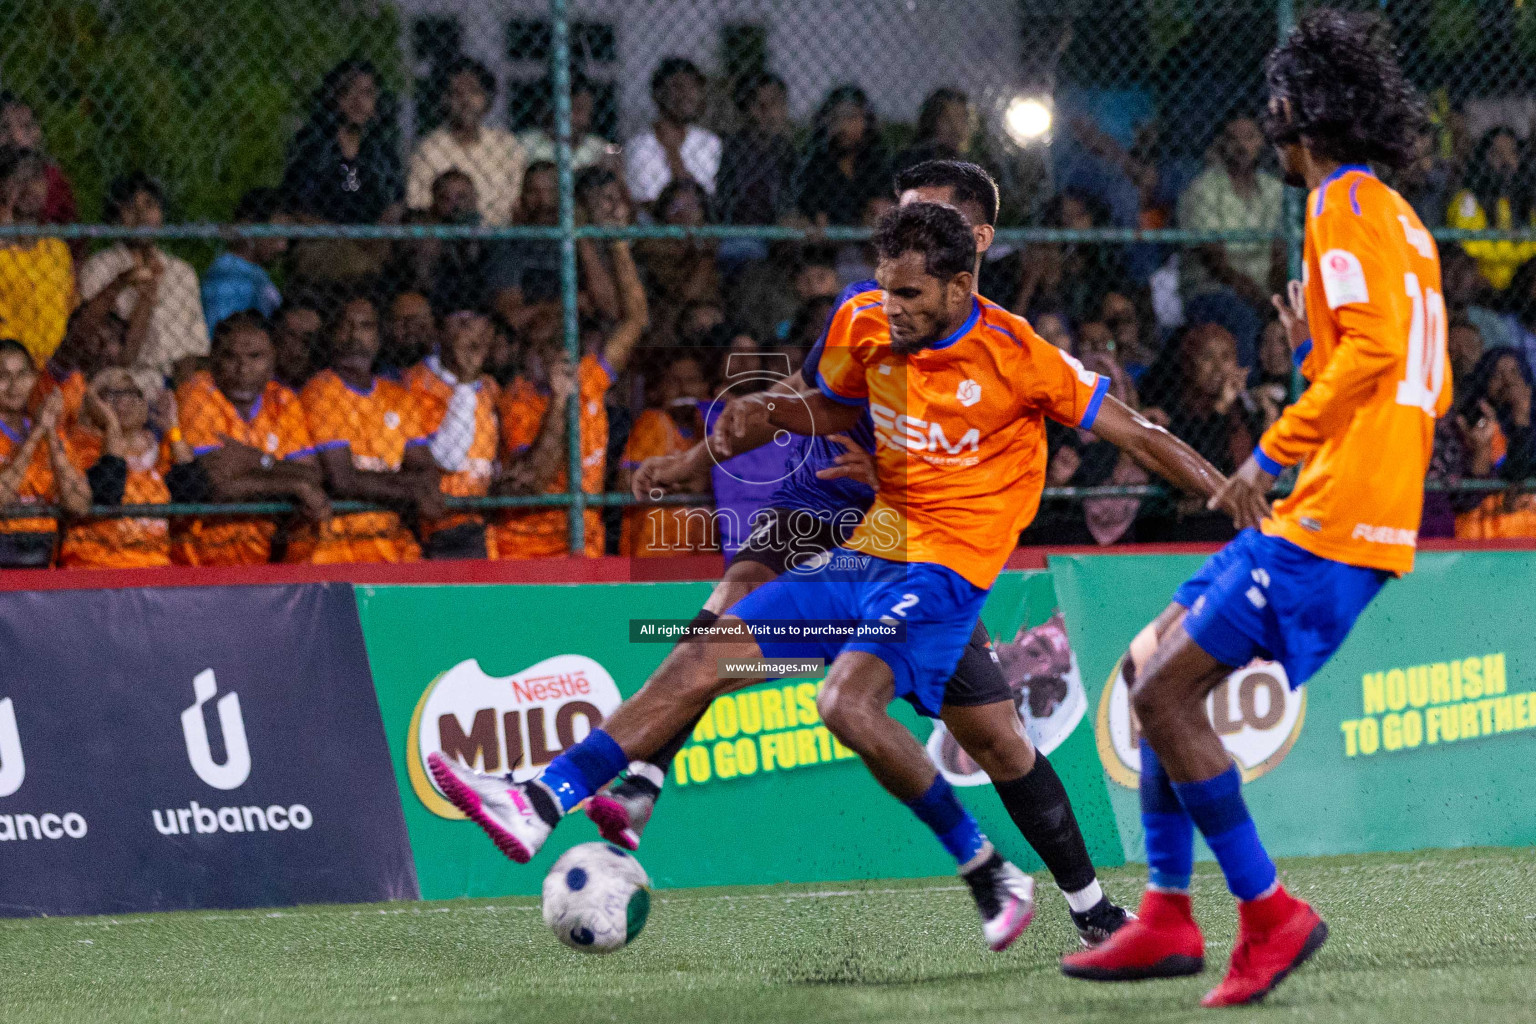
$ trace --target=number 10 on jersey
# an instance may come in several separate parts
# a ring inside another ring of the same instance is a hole
[[[1430,417],[1435,417],[1438,399],[1445,382],[1447,351],[1447,331],[1445,303],[1442,295],[1434,289],[1422,289],[1418,276],[1413,273],[1405,273],[1405,287],[1412,306],[1411,320],[1407,345],[1407,366],[1405,378],[1397,384],[1396,403],[1422,409]]]

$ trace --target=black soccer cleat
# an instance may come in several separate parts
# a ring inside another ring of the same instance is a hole
[[[1136,919],[1134,914],[1115,904],[1106,896],[1085,912],[1070,911],[1072,921],[1077,930],[1081,944],[1086,948],[1096,948],[1127,923]]]

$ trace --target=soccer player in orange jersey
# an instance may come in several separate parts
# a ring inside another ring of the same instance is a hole
[[[1269,131],[1289,183],[1307,186],[1304,312],[1277,300],[1308,389],[1263,435],[1252,455],[1221,492],[1250,501],[1265,495],[1285,467],[1302,464],[1295,488],[1257,530],[1245,530],[1176,591],[1171,605],[1131,643],[1132,703],[1142,729],[1140,791],[1150,882],[1139,917],[1102,947],[1065,958],[1066,974],[1094,980],[1122,980],[1196,973],[1203,965],[1203,941],[1187,897],[1196,828],[1203,834],[1239,903],[1239,932],[1227,976],[1202,1001],[1209,1007],[1255,1002],[1323,945],[1328,929],[1315,910],[1283,889],[1240,794],[1241,775],[1212,727],[1205,698],[1230,672],[1257,657],[1276,660],[1296,688],[1326,663],[1385,580],[1411,571],[1435,420],[1450,407],[1445,311],[1436,246],[1409,204],[1372,174],[1369,162],[1398,166],[1410,158],[1425,121],[1421,105],[1371,21],[1324,10],[1310,14],[1268,58]]]
[[[71,454],[91,485],[93,505],[161,505],[172,500],[189,500],[196,485],[195,455],[180,432],[174,398],[170,398],[167,436],[163,442],[147,428],[151,405],[133,375],[124,367],[109,367],[94,376],[83,401],[83,415],[69,436]],[[65,531],[58,561],[65,568],[139,568],[171,565],[171,536],[166,518],[114,516],[70,524]]]
[[[32,357],[21,343],[13,339],[0,339],[0,505],[59,504],[68,514],[82,515],[90,505],[89,485],[73,463],[60,426],[64,408],[63,395],[55,390],[42,401],[34,421],[26,414],[38,377]],[[0,518],[0,568],[39,568],[51,564],[59,524],[50,516]]]
[[[421,405],[404,386],[375,375],[372,369],[380,347],[379,318],[371,299],[355,297],[340,306],[330,329],[330,363],[305,386],[300,396],[315,449],[324,471],[328,492],[334,498],[375,502],[412,512],[425,521],[438,521],[447,515],[439,483],[440,473],[429,450],[430,432],[423,423]],[[320,563],[413,561],[421,558],[421,549],[395,510],[343,514],[295,536],[285,560]]]
[[[609,248],[623,312],[620,322],[591,345],[574,368],[564,351],[558,302],[539,302],[523,309],[528,346],[527,369],[504,388],[499,412],[502,424],[504,476],[495,490],[509,496],[566,493],[568,486],[568,401],[578,401],[582,491],[591,494],[604,490],[608,436],[605,396],[647,326],[649,317],[647,298],[627,242],[614,239]],[[566,508],[510,510],[492,527],[498,557],[508,559],[564,556],[570,554]],[[588,508],[584,517],[584,551],[588,557],[603,554],[604,536],[599,510]],[[622,223],[625,213],[609,209],[596,223]]]
[[[431,433],[430,452],[442,474],[439,488],[446,497],[486,497],[495,477],[499,444],[497,406],[500,391],[493,379],[482,372],[494,339],[492,324],[484,314],[469,310],[456,310],[444,317],[438,350],[406,372],[404,383],[419,406],[422,428]],[[494,548],[489,545],[485,518],[477,513],[457,512],[435,520],[423,520],[420,525],[425,557],[436,559],[496,557]]]
[[[733,404],[719,420],[730,454],[768,443],[779,429],[818,435],[849,431],[868,409],[877,433],[877,499],[845,545],[790,570],[733,605],[717,623],[724,642],[679,644],[639,692],[530,782],[515,785],[430,756],[434,777],[447,795],[514,860],[529,860],[564,815],[636,760],[654,752],[716,696],[754,681],[719,678],[718,659],[821,658],[832,662],[817,701],[823,722],[839,740],[859,754],[879,782],[912,810],[956,860],[978,907],[988,947],[1001,951],[1022,932],[1033,910],[1033,884],[994,850],[913,735],[887,711],[897,696],[934,715],[995,578],[1039,504],[1046,461],[1045,418],[1095,432],[1195,494],[1214,499],[1225,481],[1199,454],[1108,396],[1109,382],[1037,336],[1025,321],[972,293],[977,238],[963,215],[950,206],[922,202],[903,205],[883,219],[876,234],[878,291],[839,308],[815,375],[816,392],[763,392]],[[806,626],[829,621],[862,623],[860,635],[796,636],[774,631],[785,620]],[[1236,493],[1221,502],[1242,523],[1257,522],[1260,504]],[[871,634],[869,627],[890,628],[895,635]]]
[[[232,314],[215,327],[211,343],[210,370],[194,374],[175,394],[181,432],[207,481],[207,500],[230,503],[280,499],[294,500],[308,521],[328,519],[331,507],[322,487],[322,476],[297,394],[274,379],[276,352],[266,320],[253,311]],[[271,560],[277,524],[268,517],[212,516],[173,527],[172,558],[177,565],[261,565]]]

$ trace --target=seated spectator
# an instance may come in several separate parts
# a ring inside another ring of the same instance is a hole
[[[930,93],[924,100],[919,110],[915,137],[911,145],[896,157],[893,170],[897,172],[929,160],[963,160],[967,158],[976,125],[976,116],[967,94],[957,88],[941,87]]]
[[[494,489],[501,495],[566,494],[569,489],[567,432],[569,421],[568,401],[578,401],[579,444],[582,466],[581,489],[588,494],[603,493],[606,476],[609,421],[604,399],[648,326],[649,312],[646,295],[627,242],[615,239],[609,245],[624,316],[600,341],[598,350],[585,353],[574,368],[568,359],[561,330],[561,308],[557,301],[544,301],[534,307],[528,321],[524,370],[503,389],[499,410],[502,435],[503,476]],[[508,510],[492,528],[491,546],[499,559],[563,557],[571,552],[566,508]],[[584,550],[589,558],[604,554],[605,542],[601,511],[588,507],[583,518]]]
[[[124,359],[145,393],[156,397],[168,382],[177,387],[198,369],[198,361],[209,354],[209,337],[196,274],[189,263],[165,251],[146,238],[116,243],[90,257],[80,269],[80,295],[87,302],[137,267],[145,272],[134,277],[135,283],[120,294],[115,309],[132,326],[135,306],[142,302],[152,302],[147,326],[142,334],[130,327]],[[108,222],[128,227],[159,227],[164,223],[163,198],[158,183],[140,171],[116,178],[109,187],[104,214]]]
[[[1498,431],[1496,414],[1467,399],[1474,389],[1473,373],[1484,349],[1481,337],[1474,338],[1477,329],[1462,317],[1452,314],[1448,329],[1448,356],[1452,373],[1453,399],[1450,413],[1436,419],[1431,457],[1425,482],[1454,485],[1473,476],[1474,452],[1478,458],[1480,475],[1486,477],[1493,471],[1492,442]],[[1425,490],[1419,538],[1450,538],[1456,535],[1457,517],[1477,509],[1486,498],[1482,492]],[[1467,263],[1473,262],[1458,247],[1446,251],[1459,253]]]
[[[1482,339],[1488,349],[1507,344],[1519,350],[1529,367],[1536,369],[1536,257],[1525,263],[1516,271],[1504,296],[1507,313],[1498,321],[1495,334],[1482,333]],[[1475,307],[1468,306],[1466,311],[1469,315]],[[1448,281],[1445,287],[1449,289],[1452,282]]]
[[[584,76],[573,71],[571,82],[570,107],[571,136],[573,140],[572,167],[576,171],[611,162],[611,155],[618,149],[605,138],[591,131],[595,113],[596,97],[592,83]],[[546,99],[541,126],[519,132],[517,138],[524,150],[528,163],[543,162],[555,164],[557,159],[554,116],[553,83],[546,78]]]
[[[1031,324],[1039,336],[1064,351],[1071,352],[1075,347],[1070,318],[1064,312],[1055,310],[1038,313],[1031,318]]]
[[[719,330],[727,322],[724,307],[719,303],[707,300],[698,300],[686,304],[678,313],[675,334],[678,347],[712,347],[718,338]],[[731,336],[728,332],[724,340],[728,344]]]
[[[837,273],[840,283],[845,287],[852,284],[873,279],[875,266],[878,261],[873,240],[847,244],[839,249],[837,259]],[[896,200],[888,195],[875,195],[866,200],[860,226],[874,230],[884,215],[896,206]]]
[[[1530,173],[1521,167],[1521,143],[1512,129],[1500,125],[1487,131],[1477,143],[1466,173],[1465,186],[1452,198],[1445,217],[1446,227],[1471,230],[1528,228],[1536,226],[1536,193]],[[1496,290],[1505,290],[1520,265],[1536,256],[1536,242],[1501,241],[1465,241],[1461,247],[1477,261],[1483,275]]]
[[[689,60],[679,57],[668,57],[661,61],[651,77],[651,94],[658,116],[650,130],[630,139],[624,148],[625,178],[634,202],[647,206],[657,200],[666,186],[678,181],[692,181],[708,195],[714,194],[722,153],[722,141],[718,136],[696,124],[704,112],[706,79],[702,72]]]
[[[478,307],[484,299],[488,244],[475,238],[449,240],[430,237],[397,242],[392,276],[393,286],[425,294],[435,309],[457,309]],[[431,207],[425,211],[414,211],[406,218],[410,224],[467,225],[478,222],[476,187],[470,176],[457,169],[450,169],[439,176],[431,185]]]
[[[90,489],[86,479],[73,462],[60,428],[64,405],[62,393],[54,391],[41,403],[35,421],[26,415],[39,376],[28,352],[19,341],[0,338],[0,507],[16,505],[57,505],[69,516],[83,515],[90,506]],[[51,563],[59,526],[51,514],[0,519],[0,568],[45,568]]]
[[[48,156],[43,134],[32,107],[10,91],[0,89],[0,144],[35,153],[44,161],[44,171],[48,186],[39,221],[44,224],[70,224],[78,220],[78,211],[71,183],[59,164]]]
[[[1259,415],[1255,424],[1261,434],[1276,420],[1289,402],[1293,371],[1293,353],[1286,338],[1285,330],[1278,318],[1268,318],[1261,334],[1257,382],[1248,392],[1257,404]]]
[[[1431,228],[1441,226],[1445,221],[1450,191],[1454,176],[1453,163],[1437,152],[1436,134],[1427,130],[1419,135],[1414,160],[1397,174],[1394,187],[1413,208],[1425,226]]]
[[[879,139],[876,115],[863,89],[846,84],[831,90],[814,117],[810,147],[800,174],[799,211],[819,227],[858,225],[868,200],[874,195],[888,195],[891,188],[890,160]]]
[[[1038,308],[1063,309],[1076,321],[1081,322],[1099,317],[1099,297],[1107,291],[1126,287],[1117,249],[1113,246],[1081,242],[1035,244],[1026,247],[1021,265],[1021,275],[1013,307],[1025,315]],[[1078,231],[1108,226],[1108,210],[1094,195],[1075,187],[1070,187],[1054,196],[1044,212],[1047,226]]]
[[[282,297],[267,271],[287,249],[287,240],[281,237],[237,238],[212,263],[204,275],[201,287],[201,299],[206,326],[210,336],[218,322],[237,311],[254,310],[270,320],[281,304]],[[279,193],[275,189],[259,188],[247,191],[241,198],[235,210],[233,219],[236,224],[268,224],[286,219],[281,210]]]
[[[444,172],[455,170],[466,176],[473,190],[479,222],[498,226],[510,223],[528,159],[521,143],[507,130],[482,124],[495,98],[497,82],[491,71],[478,61],[461,56],[449,64],[445,73],[445,93],[446,123],[419,140],[410,158],[406,198],[408,208],[421,211],[437,204],[436,187]]]
[[[401,511],[431,522],[447,516],[440,489],[439,472],[430,454],[430,431],[422,421],[422,408],[404,385],[375,375],[373,367],[380,350],[379,318],[371,300],[357,296],[340,305],[328,329],[328,364],[301,390],[300,399],[330,497],[383,504],[392,510],[341,514],[295,535],[285,561],[321,564],[416,561],[422,550],[400,519]]]
[[[527,315],[526,307],[531,295],[542,296],[559,293],[561,251],[559,241],[539,239],[510,239],[497,242],[490,248],[486,270],[486,288],[494,309],[515,330],[523,329]],[[528,226],[555,226],[559,219],[559,198],[556,168],[552,163],[539,162],[530,165],[525,175],[515,223]]]
[[[620,490],[629,491],[633,472],[647,458],[684,453],[705,435],[705,412],[710,402],[710,388],[699,359],[686,353],[671,360],[656,389],[655,403],[638,417],[625,447]],[[629,557],[664,557],[718,551],[719,538],[710,508],[697,506],[643,506],[626,508],[619,554]],[[700,478],[701,489],[708,486],[708,478]]]
[[[314,522],[329,519],[330,507],[302,407],[296,393],[273,378],[276,355],[267,323],[252,310],[226,317],[214,330],[209,370],[196,373],[175,392],[182,439],[192,448],[205,484],[204,500],[216,502],[295,501],[304,517]],[[277,524],[267,517],[216,516],[178,524],[172,530],[172,559],[177,565],[262,565],[272,560]],[[165,435],[174,442],[175,429]]]
[[[1524,347],[1519,332],[1523,330],[1520,315],[1528,303],[1536,300],[1536,260],[1529,260],[1516,272],[1504,297],[1503,307],[1514,310],[1514,315],[1498,311],[1498,297],[1483,274],[1476,260],[1459,245],[1446,245],[1441,250],[1442,287],[1448,314],[1453,317],[1462,316],[1476,326],[1486,346],[1512,345]],[[1536,313],[1526,315],[1536,324]]]
[[[574,182],[577,223],[605,227],[620,227],[633,225],[633,212],[627,193],[615,174],[605,167],[589,167],[579,173]],[[596,239],[580,238],[576,243],[580,288],[579,299],[588,305],[583,311],[611,324],[622,317],[622,305],[607,247]]]
[[[1160,349],[1150,331],[1150,315],[1144,313],[1132,296],[1120,291],[1109,291],[1104,293],[1098,308],[1099,317],[1114,337],[1116,360],[1135,381],[1143,378],[1155,360]]]
[[[314,98],[311,116],[290,145],[281,188],[295,214],[311,222],[350,224],[397,223],[403,211],[404,184],[392,119],[379,116],[379,79],[371,62],[349,58],[327,72]],[[391,250],[387,240],[313,239],[296,242],[291,259],[294,277],[304,280],[347,283],[350,288],[371,279],[381,272]]]
[[[168,407],[166,440],[163,444],[148,427],[151,407],[141,387],[126,368],[112,367],[93,375],[79,424],[70,434],[70,454],[89,482],[93,506],[149,505],[196,500],[204,494],[204,481],[195,465],[195,455],[180,431],[173,394],[163,391]],[[172,565],[169,523],[164,518],[115,516],[74,523],[66,529],[58,560],[65,568],[140,568]]]
[[[323,319],[315,304],[302,299],[287,301],[278,311],[273,324],[272,339],[275,349],[275,380],[298,393],[316,372]]]
[[[35,411],[50,392],[58,391],[63,394],[64,408],[60,424],[67,433],[76,423],[90,382],[102,369],[121,365],[127,326],[110,307],[110,301],[104,304],[98,300],[78,308],[71,318],[64,340],[39,374],[31,405]]]
[[[1469,451],[1467,475],[1477,478],[1499,478],[1513,482],[1528,480],[1536,471],[1536,432],[1531,429],[1532,394],[1536,392],[1536,377],[1518,351],[1499,347],[1485,352],[1474,368],[1467,390],[1467,398],[1458,422]],[[1486,497],[1477,507],[1456,517],[1455,536],[1462,539],[1536,537],[1536,496],[1511,491]]]
[[[682,308],[693,302],[722,303],[723,297],[717,263],[718,241],[698,238],[641,239],[635,246],[635,259],[644,272],[654,304],[655,322],[664,326],[675,324]],[[684,227],[699,227],[707,222],[708,197],[702,188],[692,181],[674,181],[664,188],[655,203],[655,217],[661,224]],[[662,338],[657,341],[663,344],[672,339]]]
[[[1479,359],[1487,347],[1476,325],[1463,316],[1452,315],[1448,324],[1447,339],[1448,358],[1452,372],[1452,379],[1458,386],[1471,376]]]
[[[416,291],[406,291],[396,295],[390,304],[375,367],[380,376],[399,381],[407,368],[415,365],[438,348],[437,324],[433,306],[424,295]]]
[[[441,473],[440,490],[447,497],[483,497],[488,495],[495,476],[500,437],[496,410],[500,389],[483,371],[493,342],[493,329],[488,317],[471,310],[454,310],[444,318],[439,352],[430,355],[407,372],[404,383],[419,405],[423,428],[429,432],[431,455]],[[496,554],[488,549],[486,521],[479,513],[451,513],[441,520],[423,520],[419,525],[425,557],[431,559],[486,558]]]
[[[742,128],[724,140],[715,202],[722,224],[772,225],[778,223],[795,209],[793,183],[799,159],[792,137],[788,114],[787,87],[783,79],[773,73],[762,73],[744,78],[736,88],[735,102],[742,119]],[[760,256],[766,256],[766,247],[762,247]]]
[[[377,71],[367,60],[345,59],[325,75],[315,97],[310,119],[300,130],[289,150],[282,190],[297,210],[320,221],[347,224],[365,224],[398,219],[402,194],[401,168],[391,132],[378,110],[379,88]]]
[[[77,294],[74,267],[69,248],[59,239],[24,236],[0,239],[0,321],[6,336],[19,340],[36,366],[46,361],[60,343]],[[45,162],[33,151],[0,147],[0,224],[42,224],[49,188]]]
[[[1211,322],[1220,323],[1237,340],[1239,364],[1254,367],[1262,315],[1283,273],[1284,245],[1277,239],[1271,243],[1210,243],[1182,254],[1180,265],[1187,320],[1191,323]],[[1249,117],[1237,117],[1226,123],[1214,147],[1219,163],[1206,169],[1188,187],[1178,202],[1178,226],[1190,231],[1237,230],[1280,231],[1283,189],[1279,179],[1257,167],[1266,144],[1258,125]]]

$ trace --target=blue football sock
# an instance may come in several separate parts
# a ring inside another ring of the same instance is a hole
[[[1143,738],[1140,744],[1141,768],[1139,789],[1144,839],[1148,860],[1150,885],[1161,889],[1187,891],[1191,881],[1193,858],[1194,824],[1178,798],[1169,777],[1157,756],[1147,741]]]
[[[965,865],[975,858],[987,842],[974,818],[960,803],[949,783],[940,774],[925,793],[915,800],[904,802],[935,834],[941,843],[960,865]]]
[[[619,775],[628,765],[629,759],[615,741],[602,729],[593,729],[586,738],[568,749],[549,764],[539,778],[553,793],[560,804],[562,812],[567,812]]]
[[[1261,841],[1240,792],[1241,777],[1236,765],[1230,765],[1226,771],[1208,780],[1173,785],[1178,798],[1213,852],[1226,878],[1230,891],[1240,900],[1254,900],[1272,886],[1277,878],[1276,869]]]

